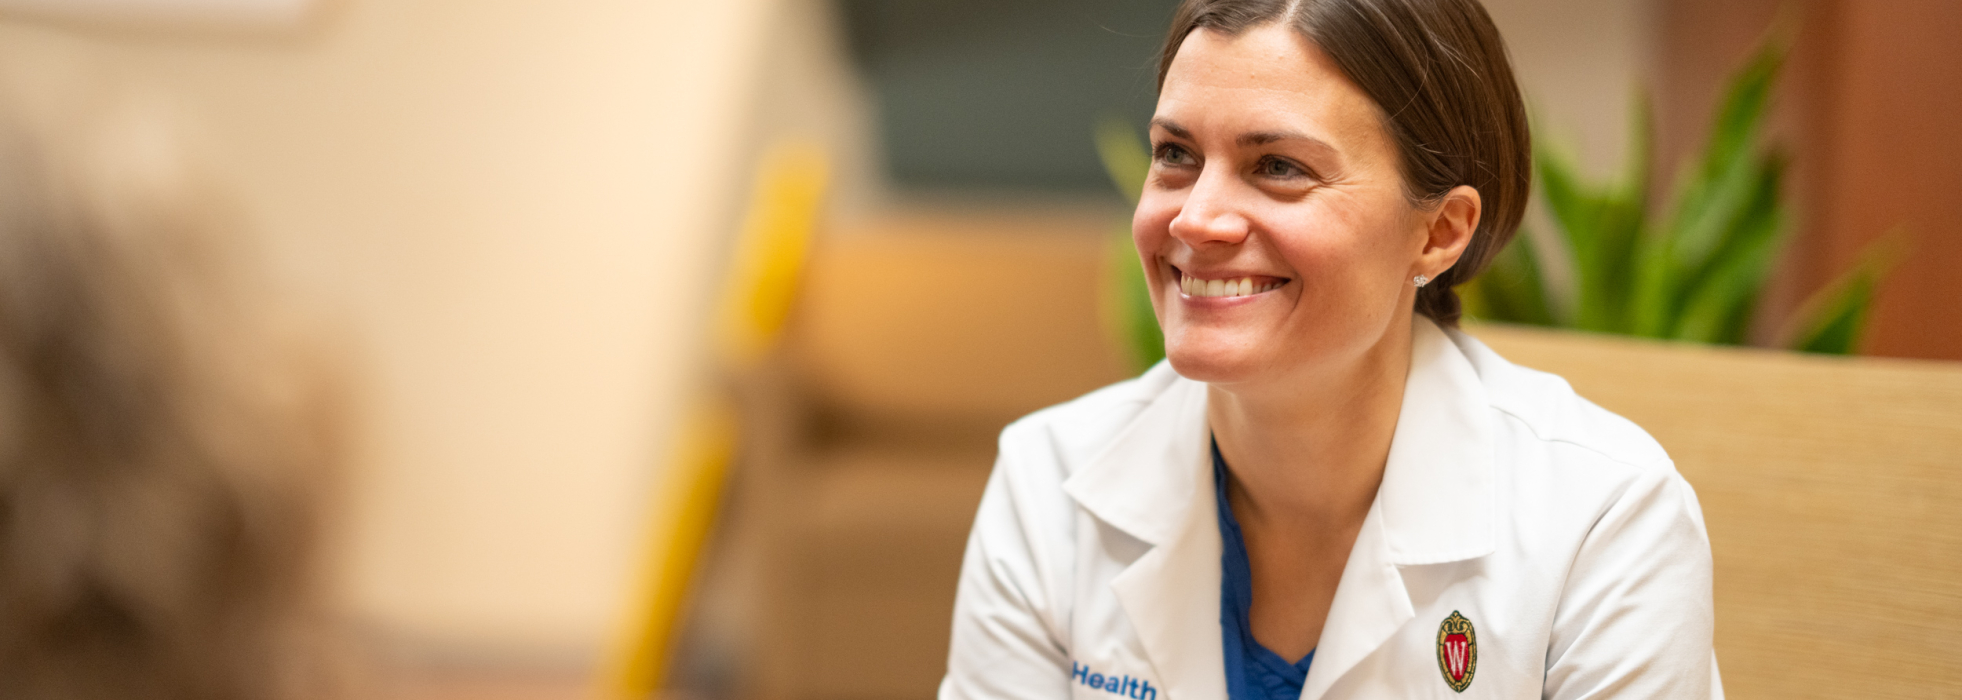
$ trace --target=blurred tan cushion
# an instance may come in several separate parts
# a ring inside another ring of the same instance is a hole
[[[1123,363],[1109,343],[1097,309],[1105,231],[1122,222],[1104,211],[1064,215],[891,217],[859,225],[850,233],[821,240],[811,263],[792,334],[798,366],[816,394],[839,407],[858,412],[965,417],[993,422],[993,431],[1026,412],[1069,399],[1125,377]]]

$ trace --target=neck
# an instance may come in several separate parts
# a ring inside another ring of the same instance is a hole
[[[1401,407],[1411,354],[1410,324],[1395,324],[1374,346],[1336,366],[1304,369],[1282,379],[1209,387],[1208,419],[1231,473],[1229,494],[1240,519],[1308,525],[1361,521],[1372,503],[1383,473]]]

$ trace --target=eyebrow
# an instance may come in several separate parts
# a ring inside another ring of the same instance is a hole
[[[1150,126],[1161,128],[1181,139],[1192,140],[1192,136],[1190,131],[1170,120],[1165,118],[1153,118],[1150,122]]]
[[[1303,133],[1290,131],[1263,131],[1244,134],[1235,139],[1237,144],[1243,146],[1259,146],[1284,141],[1305,141],[1315,145],[1333,150],[1332,146],[1326,142]]]
[[[1265,145],[1283,141],[1304,141],[1315,147],[1333,153],[1337,150],[1327,142],[1300,132],[1292,131],[1258,131],[1240,135],[1236,140],[1237,145],[1244,147]],[[1149,125],[1163,129],[1176,137],[1187,140],[1193,140],[1191,132],[1187,129],[1170,120],[1161,117],[1152,119]]]

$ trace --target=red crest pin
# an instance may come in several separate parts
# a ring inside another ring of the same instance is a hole
[[[1456,692],[1462,692],[1472,683],[1477,663],[1477,648],[1476,635],[1472,622],[1456,610],[1441,623],[1437,638],[1437,656],[1445,682]]]

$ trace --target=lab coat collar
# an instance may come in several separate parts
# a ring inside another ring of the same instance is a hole
[[[1098,518],[1151,545],[1165,545],[1181,534],[1196,509],[1211,502],[1209,451],[1210,430],[1206,421],[1207,385],[1174,375],[1107,447],[1065,481],[1064,490]],[[1168,363],[1161,362],[1139,381],[1152,384],[1156,373],[1173,374]],[[1207,498],[1199,498],[1201,486]]]
[[[1219,623],[1221,547],[1211,475],[1205,385],[1174,376],[1102,453],[1073,474],[1064,484],[1065,491],[1100,520],[1153,546],[1111,581],[1111,587],[1137,634],[1168,698],[1188,699],[1225,698],[1222,634]],[[1141,381],[1148,383],[1165,379],[1151,374],[1173,372],[1162,362]]]
[[[1402,578],[1403,568],[1478,558],[1495,551],[1494,452],[1489,403],[1482,381],[1457,343],[1469,341],[1420,316],[1413,323],[1411,367],[1382,482],[1342,574],[1301,698],[1316,700],[1414,617],[1414,607]]]
[[[1457,344],[1464,341],[1419,315],[1413,322],[1411,366],[1383,480],[1344,571],[1301,698],[1315,700],[1415,615],[1399,568],[1477,558],[1494,551],[1493,452],[1488,399],[1476,371]],[[1111,583],[1172,699],[1225,697],[1221,631],[1218,622],[1221,548],[1209,458],[1205,384],[1176,377],[1159,392],[1104,451],[1075,472],[1063,485],[1066,492],[1098,518],[1154,547]],[[1152,372],[1170,372],[1163,363]]]
[[[1380,509],[1387,560],[1398,565],[1434,564],[1480,557],[1493,551],[1493,448],[1488,397],[1478,374],[1457,343],[1472,342],[1445,330],[1421,315],[1413,320],[1412,357],[1400,413],[1374,509]],[[1180,536],[1198,510],[1213,499],[1207,448],[1210,432],[1206,420],[1206,384],[1174,377],[1102,452],[1079,469],[1064,484],[1066,492],[1100,519],[1152,545],[1163,545]],[[1217,523],[1202,518],[1196,525],[1211,528]],[[1162,362],[1152,373],[1172,371]]]
[[[1481,557],[1494,551],[1494,447],[1490,401],[1480,377],[1458,342],[1476,342],[1440,328],[1426,317],[1418,316],[1413,324],[1411,368],[1375,508],[1381,510],[1386,554],[1391,563],[1405,566],[1444,563]]]

